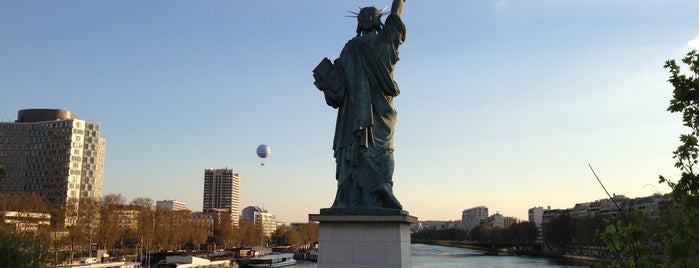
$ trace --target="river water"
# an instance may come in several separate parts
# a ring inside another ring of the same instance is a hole
[[[561,260],[545,258],[538,258],[522,256],[491,256],[483,255],[482,251],[473,249],[432,245],[417,244],[413,244],[411,248],[412,252],[412,267],[416,268],[439,267],[516,267],[520,268],[547,267],[584,267],[589,266],[582,263],[574,263]],[[312,262],[298,262],[294,267],[307,267],[305,268],[317,267],[316,263]]]

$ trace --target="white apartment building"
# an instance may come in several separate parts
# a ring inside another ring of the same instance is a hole
[[[276,231],[277,227],[276,218],[273,214],[269,213],[265,210],[263,211],[254,213],[254,223],[256,226],[260,226],[263,231],[264,235],[269,238]]]
[[[0,166],[4,168],[5,175],[0,182],[0,192],[7,193],[35,193],[45,198],[52,204],[67,204],[70,198],[76,199],[88,197],[102,198],[102,191],[105,147],[106,143],[104,139],[100,137],[100,124],[79,119],[77,115],[71,111],[58,109],[27,109],[18,111],[18,119],[14,122],[0,122]],[[71,224],[72,220],[66,218],[66,224]]]
[[[474,228],[485,223],[488,217],[488,208],[484,206],[480,206],[471,208],[462,211],[462,222],[465,230],[470,232]]]
[[[541,228],[541,226],[543,218],[544,208],[542,207],[533,207],[528,210],[528,221],[532,223],[534,223],[537,228]]]
[[[542,228],[544,209],[543,207],[533,207],[528,210],[528,221],[534,224],[537,230],[539,238],[543,234],[543,230]]]
[[[156,201],[156,208],[159,208],[169,210],[187,210],[187,206],[186,203],[180,201],[174,200],[163,200],[159,201]]]
[[[505,228],[505,225],[504,218],[499,212],[495,214],[494,214],[489,217],[488,218],[488,224],[493,227]]]

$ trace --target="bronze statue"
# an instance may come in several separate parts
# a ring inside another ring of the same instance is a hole
[[[335,200],[331,209],[362,209],[401,210],[402,206],[392,192],[392,178],[394,167],[393,150],[393,133],[397,116],[392,99],[399,94],[399,89],[393,78],[392,72],[398,59],[398,47],[405,40],[406,30],[401,18],[404,0],[394,0],[389,13],[374,7],[364,7],[357,13],[352,12],[358,20],[357,35],[346,43],[338,59],[332,63],[325,57],[313,71],[316,87],[323,91],[327,104],[338,110],[333,146],[337,166],[336,175],[338,186]],[[384,24],[380,21],[381,16],[388,14]]]

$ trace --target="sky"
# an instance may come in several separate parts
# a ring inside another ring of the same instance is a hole
[[[261,206],[284,222],[306,222],[309,215],[332,205],[336,188],[332,141],[337,111],[326,105],[322,93],[313,86],[312,69],[325,57],[337,59],[344,43],[355,35],[356,20],[345,16],[363,6],[390,6],[390,1],[326,1],[318,0],[274,1],[17,1],[0,1],[0,121],[14,122],[18,110],[34,108],[68,109],[84,120],[101,123],[101,135],[106,141],[103,194],[121,194],[128,200],[138,197],[180,200],[195,212],[202,209],[204,169],[230,168],[241,174],[241,207]],[[672,151],[679,145],[679,135],[686,132],[679,115],[666,112],[672,93],[663,64],[668,59],[681,59],[691,48],[699,48],[699,1],[624,1],[569,0],[509,1],[406,1],[403,16],[408,31],[393,75],[402,92],[394,101],[398,114],[395,135],[394,193],[408,212],[422,220],[457,220],[464,209],[484,205],[493,213],[526,219],[529,207],[566,208],[607,197],[588,165],[592,166],[609,192],[634,198],[670,191],[658,182],[659,174],[677,180],[681,172],[673,167]],[[269,144],[272,155],[263,161],[254,154],[258,144]]]

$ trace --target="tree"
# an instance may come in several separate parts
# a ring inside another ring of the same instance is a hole
[[[1,214],[0,220],[0,267],[25,267],[29,268],[40,267],[47,267],[50,262],[50,257],[48,252],[42,247],[42,243],[36,238],[41,237],[39,230],[35,233],[23,232],[19,232],[12,226],[7,226],[3,218],[5,216]],[[0,194],[0,211],[4,212],[10,210],[17,211],[40,212],[45,212],[47,208],[45,200],[34,194],[28,195],[12,196],[5,194]],[[2,181],[4,174],[4,168],[0,167],[0,181]]]
[[[506,230],[506,239],[510,241],[521,242],[532,242],[536,241],[538,235],[538,231],[535,224],[532,222],[525,221],[525,222],[516,223],[509,226]]]
[[[118,226],[119,220],[117,209],[125,204],[125,198],[119,194],[108,194],[102,198],[102,201],[99,207],[100,218],[98,231],[100,244],[100,248],[108,250],[114,247],[114,245],[118,240],[119,230]]]
[[[649,228],[646,224],[645,216],[641,213],[637,212],[627,218],[609,221],[606,227],[601,231],[599,235],[609,251],[615,256],[615,263],[610,264],[610,267],[654,267],[658,266],[659,261],[648,242],[649,237]]]
[[[253,222],[249,220],[240,220],[239,232],[239,236],[240,240],[239,242],[241,246],[252,246],[259,245],[257,241],[258,241],[257,237],[259,236]]]
[[[33,234],[22,234],[0,229],[0,267],[24,267],[31,268],[48,267],[50,260],[50,254],[43,248],[41,243],[37,240]]]
[[[154,214],[154,226],[155,230],[154,243],[156,249],[163,250],[179,250],[190,240],[191,224],[189,224],[190,211],[186,210],[170,210],[159,207],[157,207]]]
[[[154,232],[155,227],[153,207],[153,200],[149,198],[140,197],[133,199],[129,204],[139,211],[138,216],[137,223],[137,227],[135,233],[137,243],[137,247],[138,247],[143,251],[149,252],[153,244]]]
[[[319,224],[316,222],[308,222],[308,223],[302,226],[300,230],[301,234],[301,239],[303,243],[310,247],[313,243],[318,241],[319,235]]]
[[[218,245],[224,248],[228,248],[237,244],[238,236],[237,231],[230,213],[220,212],[214,213],[214,227],[212,240]]]
[[[665,238],[665,254],[668,266],[690,267],[699,262],[699,175],[695,169],[699,159],[699,55],[696,50],[692,50],[682,59],[682,63],[686,64],[689,70],[689,75],[681,74],[681,69],[674,59],[666,61],[664,68],[669,69],[671,75],[668,80],[673,87],[673,97],[667,110],[672,113],[682,113],[683,125],[690,129],[689,133],[680,135],[680,145],[673,153],[676,160],[675,167],[681,170],[681,178],[676,182],[661,176],[659,181],[668,185],[673,190],[670,194],[675,205],[680,212],[673,214],[676,218],[672,219],[673,224],[668,226],[668,234]]]
[[[569,227],[572,238],[578,243],[585,244],[597,244],[601,242],[597,234],[605,228],[605,223],[603,217],[598,214],[592,217],[580,217],[572,219]]]
[[[68,228],[69,232],[71,253],[70,258],[72,261],[74,254],[74,249],[76,246],[88,251],[88,255],[92,255],[92,243],[97,241],[97,239],[99,218],[100,214],[99,208],[100,202],[97,198],[84,197],[79,199],[75,198],[71,198],[67,207],[74,213],[73,217],[76,219],[75,223]]]
[[[548,222],[544,229],[543,237],[546,242],[562,244],[569,244],[572,242],[572,238],[569,229],[570,231],[571,216],[568,214],[562,214]]]
[[[187,222],[188,229],[190,230],[189,235],[189,242],[193,245],[195,250],[201,249],[203,245],[205,245],[208,236],[206,226],[196,223],[191,220]]]

